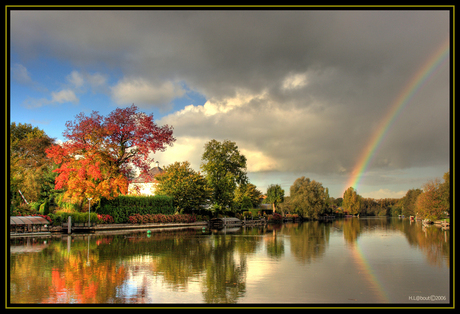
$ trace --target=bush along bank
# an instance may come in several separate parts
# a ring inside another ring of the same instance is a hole
[[[129,222],[133,224],[154,223],[191,223],[196,222],[196,215],[182,214],[169,215],[157,214],[148,214],[144,215],[136,214],[128,218]]]
[[[173,199],[172,197],[164,196],[120,196],[111,200],[104,199],[106,198],[101,199],[99,206],[96,210],[98,214],[105,215],[109,215],[113,217],[114,223],[128,223],[131,216],[138,215],[155,215],[159,214],[166,215],[170,215],[174,214]]]
[[[72,223],[88,223],[88,219],[89,219],[91,223],[101,223],[97,214],[96,213],[92,213],[90,214],[87,212],[83,213],[77,212],[70,213],[64,212],[60,212],[62,213],[54,214],[50,214],[48,215],[52,221],[53,226],[57,226],[68,221],[68,218],[70,215]]]

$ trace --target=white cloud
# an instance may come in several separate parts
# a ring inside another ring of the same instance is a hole
[[[176,116],[182,116],[186,115],[190,113],[195,113],[202,114],[206,117],[213,116],[217,114],[224,114],[234,109],[239,108],[245,105],[254,100],[261,100],[265,98],[267,93],[265,89],[264,91],[259,94],[252,94],[248,92],[242,91],[238,91],[235,96],[218,99],[213,99],[207,100],[205,104],[196,106],[192,105],[187,106],[183,109],[179,111],[174,114]]]
[[[363,193],[362,195],[363,197],[368,198],[382,199],[387,198],[396,198],[396,199],[404,197],[406,195],[407,191],[400,191],[396,192],[389,189],[378,189],[380,190]]]
[[[51,103],[55,103],[56,102],[60,103],[73,102],[77,103],[80,101],[79,100],[73,91],[69,89],[65,89],[58,92],[52,92],[51,95],[52,96]]]
[[[204,148],[205,143],[211,139],[204,138],[196,138],[184,136],[178,136],[175,143],[173,147],[169,147],[163,152],[158,152],[152,155],[156,161],[158,161],[161,167],[168,165],[177,161],[181,162],[185,161],[189,161],[193,169],[199,171],[201,163],[201,155],[203,154]]]
[[[308,84],[308,80],[307,75],[306,73],[300,73],[296,74],[290,74],[284,78],[282,85],[282,89],[287,90],[291,89],[295,89],[303,87]]]
[[[92,74],[88,74],[86,75],[86,79],[91,86],[92,88],[96,88],[105,86],[107,83],[107,77],[104,75],[99,73],[96,73]]]
[[[82,73],[74,69],[66,78],[69,84],[63,89],[59,91],[55,91],[51,93],[51,99],[43,97],[38,99],[36,98],[27,97],[23,105],[28,108],[38,108],[47,105],[59,103],[61,104],[67,102],[78,103],[79,99],[76,93],[86,93],[88,85],[93,91],[104,91],[107,87],[107,76],[99,73],[90,74],[88,73]],[[29,79],[31,83],[34,87],[38,83],[31,81],[27,69],[21,65],[17,65],[15,72],[18,79],[22,79],[25,83]]]
[[[117,85],[111,87],[111,95],[114,102],[119,105],[127,105],[133,103],[141,107],[153,106],[160,107],[169,104],[174,98],[182,96],[185,92],[181,87],[169,81],[158,84],[156,84],[142,78],[125,78],[116,84]]]
[[[67,80],[75,87],[78,88],[82,87],[84,83],[84,79],[82,74],[79,72],[75,70],[73,71],[72,71],[70,75],[67,76]]]
[[[276,162],[274,158],[265,155],[262,151],[252,150],[241,148],[240,151],[247,159],[247,171],[252,172],[267,171],[276,170],[279,165]]]
[[[85,72],[81,72],[74,69],[66,78],[70,84],[72,89],[78,92],[83,93],[87,92],[87,89],[90,88],[94,92],[107,92],[107,76],[103,74],[97,72],[92,74]]]
[[[37,98],[27,97],[23,103],[23,106],[30,109],[35,108],[39,108],[43,106],[57,104],[55,103],[60,103],[60,104],[69,102],[78,103],[79,99],[71,89],[65,89],[60,91],[51,93],[51,99],[43,98],[35,99]]]
[[[15,63],[17,64],[12,65],[11,69],[12,73],[12,78],[16,81],[22,84],[30,84],[32,81],[30,74],[25,66],[24,65]]]
[[[202,106],[189,105],[182,110],[164,117],[159,121],[160,125],[164,124],[173,125],[175,136],[197,139],[200,148],[212,138],[221,141],[227,139],[236,142],[240,150],[247,158],[248,172],[271,171],[323,171],[336,172],[338,168],[343,166],[340,162],[341,157],[334,153],[338,148],[336,142],[323,140],[322,134],[333,131],[335,125],[340,125],[331,117],[330,110],[318,110],[319,104],[315,102],[306,107],[299,107],[289,106],[277,101],[268,92],[264,91],[258,94],[253,94],[246,92],[238,92],[236,96],[209,100]],[[203,152],[190,151],[188,156],[195,152],[201,155]],[[192,158],[200,159],[199,155]],[[181,158],[179,153],[175,158]]]

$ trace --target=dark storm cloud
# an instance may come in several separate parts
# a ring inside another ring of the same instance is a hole
[[[279,170],[341,173],[350,171],[381,118],[410,78],[449,34],[448,11],[384,11],[372,10],[318,11],[314,10],[278,11],[148,11],[18,11],[12,13],[12,47],[24,57],[47,55],[68,60],[80,67],[108,66],[120,68],[126,78],[138,78],[144,82],[183,82],[191,89],[203,94],[218,110],[211,114],[202,107],[163,119],[175,126],[176,135],[184,137],[232,139],[276,162]],[[438,74],[438,79],[426,85],[425,96],[417,98],[417,104],[409,107],[382,145],[382,154],[376,162],[377,167],[409,167],[415,165],[446,162],[448,142],[448,70],[445,66]],[[229,99],[249,95],[244,102],[232,106]],[[172,84],[168,98],[180,94]]]

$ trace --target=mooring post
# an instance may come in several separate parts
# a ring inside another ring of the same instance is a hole
[[[68,228],[67,233],[70,234],[71,234],[71,216],[68,216]]]

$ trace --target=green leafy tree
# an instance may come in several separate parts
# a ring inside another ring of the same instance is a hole
[[[239,152],[238,147],[235,142],[227,140],[220,142],[214,139],[205,144],[201,167],[202,170],[205,174],[208,184],[212,190],[212,199],[215,205],[214,208],[218,208],[223,209],[232,207],[235,191],[238,184],[247,184],[246,165],[246,157]]]
[[[278,205],[284,201],[284,195],[285,191],[282,189],[280,185],[276,184],[275,185],[271,184],[267,189],[267,201],[272,204],[274,205],[273,213],[274,212],[275,212]]]
[[[234,202],[237,208],[245,209],[257,207],[260,201],[260,197],[262,194],[253,183],[248,183],[239,185],[235,192]]]
[[[189,212],[193,210],[199,210],[200,206],[208,203],[211,196],[211,190],[208,186],[206,179],[202,175],[191,168],[189,161],[183,162],[176,162],[165,167],[163,173],[154,177],[158,182],[156,189],[156,194],[161,195],[172,196],[174,206],[177,210]]]
[[[302,176],[301,178],[296,179],[290,189],[291,202],[295,208],[298,213],[305,217],[316,219],[328,208],[329,204],[329,200],[328,189],[323,187],[321,183]]]
[[[415,204],[418,197],[423,191],[420,189],[409,189],[406,194],[399,202],[399,203],[401,207],[401,213],[404,215],[408,216],[412,215],[415,216],[417,212],[416,209]]]
[[[23,201],[18,191],[19,189],[26,198],[28,202],[35,202],[48,198],[43,187],[47,177],[52,170],[54,164],[46,155],[46,149],[50,147],[55,140],[51,138],[42,130],[29,124],[22,124],[13,122],[10,126],[10,188],[13,201],[16,205]]]
[[[362,198],[361,196],[357,194],[353,187],[349,187],[344,193],[343,200],[343,206],[345,210],[354,215],[359,214],[360,208],[361,208]]]

